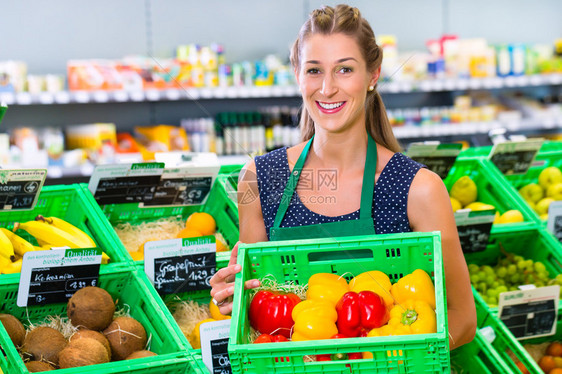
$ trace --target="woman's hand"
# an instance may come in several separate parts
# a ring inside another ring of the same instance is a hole
[[[212,286],[211,295],[214,300],[211,302],[216,302],[216,304],[223,315],[227,315],[231,314],[233,308],[233,304],[231,296],[234,294],[234,283],[235,275],[241,271],[241,266],[235,262],[237,262],[237,256],[239,241],[232,250],[230,260],[228,266],[216,272],[210,280],[210,285]],[[260,283],[257,279],[247,280],[245,284],[245,288],[248,289],[259,287]]]

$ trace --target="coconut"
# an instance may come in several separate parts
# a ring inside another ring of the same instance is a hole
[[[88,330],[84,329],[85,330],[79,330],[74,333],[69,339],[69,344],[76,340],[86,338],[94,339],[100,342],[106,349],[109,357],[111,357],[111,350],[109,342],[107,338],[100,332],[92,330]]]
[[[67,314],[72,324],[77,327],[81,327],[92,330],[99,331],[103,330],[111,323],[115,309],[115,305],[111,296],[107,291],[98,287],[87,286],[79,290],[69,299],[67,307]]]
[[[63,335],[58,331],[50,327],[40,326],[28,332],[24,340],[21,350],[24,357],[28,357],[33,360],[39,361],[43,361],[57,365],[59,352],[66,347],[67,342]]]
[[[6,330],[9,336],[13,343],[16,347],[20,347],[23,343],[26,334],[25,329],[21,322],[17,318],[12,315],[8,314],[0,314],[0,321]]]
[[[59,354],[59,366],[61,369],[66,368],[77,367],[100,364],[109,362],[110,357],[104,345],[97,340],[89,338],[80,338],[74,340],[64,349]]]
[[[139,351],[144,349],[147,341],[147,336],[144,327],[136,320],[133,318],[124,316],[122,317],[117,317],[103,332],[110,344],[112,353],[112,360],[123,360],[134,352]]]
[[[156,356],[157,354],[153,352],[146,350],[142,350],[140,351],[134,352],[127,357],[126,356],[125,360],[129,360],[134,359],[147,357]]]
[[[26,363],[25,364],[25,365],[28,371],[32,373],[37,372],[50,371],[55,369],[53,366],[45,362],[37,361],[30,361]]]

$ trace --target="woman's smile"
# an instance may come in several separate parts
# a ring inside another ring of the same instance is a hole
[[[346,102],[344,101],[328,103],[329,102],[322,102],[316,101],[317,106],[322,113],[329,114],[333,114],[338,112],[345,106]]]

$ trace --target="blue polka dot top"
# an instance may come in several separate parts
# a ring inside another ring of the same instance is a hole
[[[417,172],[424,166],[401,153],[395,153],[391,158],[381,173],[375,185],[373,196],[373,208],[372,217],[374,217],[375,230],[377,234],[412,232],[407,215],[407,201],[410,185]],[[269,232],[274,223],[275,218],[285,188],[289,179],[290,171],[287,155],[287,146],[255,158],[259,195],[266,230],[269,240]],[[359,210],[348,214],[333,217],[321,215],[310,210],[304,205],[295,191],[288,209],[279,227],[292,227],[359,219]],[[307,176],[304,169],[299,184]]]

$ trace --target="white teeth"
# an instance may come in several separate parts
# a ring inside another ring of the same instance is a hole
[[[334,103],[328,104],[326,103],[318,102],[320,106],[324,109],[331,110],[331,109],[335,109],[343,105],[344,102]]]

